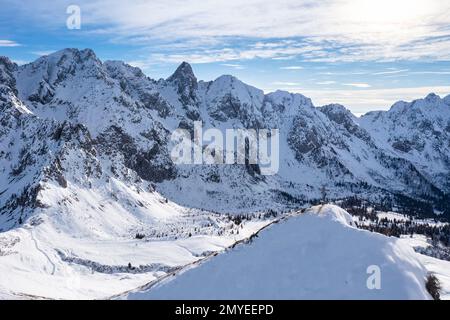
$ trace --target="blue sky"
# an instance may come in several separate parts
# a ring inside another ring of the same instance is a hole
[[[223,74],[231,74],[250,84],[269,92],[278,89],[301,93],[312,98],[316,106],[333,102],[341,103],[357,114],[376,109],[386,109],[397,100],[409,100],[422,97],[431,92],[443,95],[450,94],[450,2],[438,0],[283,0],[270,2],[263,0],[231,0],[199,1],[195,0],[133,1],[104,0],[84,1],[24,1],[0,0],[0,55],[5,55],[20,63],[30,62],[42,55],[67,47],[92,48],[102,60],[113,59],[122,60],[139,67],[151,78],[167,78],[181,61],[191,62],[198,79],[211,80]],[[67,9],[68,5],[77,5],[81,10],[81,29],[69,30],[66,24],[68,18]]]

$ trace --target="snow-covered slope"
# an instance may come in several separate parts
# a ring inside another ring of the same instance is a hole
[[[299,216],[288,219],[261,232],[258,238],[249,244],[240,245],[197,267],[186,271],[174,278],[166,280],[148,291],[130,294],[127,298],[134,299],[430,299],[425,287],[426,271],[417,258],[413,249],[399,240],[357,229],[352,226],[352,218],[348,213],[336,206],[327,205],[322,207],[314,207]],[[367,286],[367,281],[371,274],[366,271],[373,265],[380,267],[381,288],[370,290]]]

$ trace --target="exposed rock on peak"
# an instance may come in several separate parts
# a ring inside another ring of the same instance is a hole
[[[198,98],[196,92],[198,88],[198,84],[197,79],[194,74],[191,66],[187,62],[183,62],[177,69],[172,76],[168,77],[167,81],[175,86],[177,92],[180,96],[179,100],[182,104],[187,113],[189,118],[193,120],[198,120],[200,116],[198,109]]]
[[[0,56],[0,69],[4,69],[10,72],[15,71],[17,68],[18,67],[16,63],[12,62],[8,57],[4,56]]]
[[[347,131],[346,133],[352,134],[371,145],[370,136],[365,130],[361,128],[357,122],[357,118],[347,109],[343,106],[339,104],[331,104],[318,108],[323,113],[332,121],[338,125],[343,127]]]
[[[65,49],[64,49],[48,55],[50,57],[54,56],[55,57],[60,57],[64,56],[64,55],[73,57],[77,62],[81,62],[89,60],[92,60],[99,61],[95,53],[92,49],[87,48],[82,50],[80,50],[76,48],[67,48]]]
[[[79,82],[87,83],[89,78],[100,79],[106,79],[106,72],[102,63],[91,49],[78,50],[73,48],[61,50],[46,56],[41,57],[32,63],[18,67],[16,74],[19,93],[22,99],[28,99],[36,103],[47,104],[54,98],[56,87],[66,82],[74,83]]]
[[[121,61],[119,61],[113,60],[115,61],[108,60],[110,61],[105,61],[104,64],[108,71],[110,75],[114,78],[123,78],[128,77],[143,78],[147,77],[145,75],[140,68],[132,66],[128,64]]]
[[[186,85],[191,88],[192,87],[196,87],[197,85],[197,79],[190,64],[186,62],[182,62],[178,68],[176,70],[167,80],[167,81],[172,82],[177,82],[178,84],[182,84]]]
[[[345,117],[349,117],[353,118],[354,117],[352,113],[342,105],[340,104],[331,104],[320,107],[319,106],[319,110],[329,116],[334,116],[336,117],[336,121],[338,121],[337,117],[340,115],[341,118]]]
[[[436,93],[431,93],[426,96],[425,100],[429,102],[435,102],[441,100],[440,96],[435,94]]]
[[[7,86],[3,89],[4,93],[6,89],[12,90],[15,94],[17,94],[16,87],[16,83],[15,79],[13,75],[13,72],[17,70],[18,66],[14,63],[8,58],[3,56],[0,56],[0,88],[4,86]]]
[[[448,95],[443,99],[446,104],[450,106],[450,95]]]

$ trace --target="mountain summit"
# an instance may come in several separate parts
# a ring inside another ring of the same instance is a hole
[[[190,83],[196,83],[197,79],[194,74],[193,70],[190,64],[186,62],[182,62],[178,67],[174,73],[166,80],[170,82],[178,81]]]

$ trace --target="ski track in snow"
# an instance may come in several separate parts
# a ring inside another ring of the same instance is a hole
[[[52,261],[48,255],[44,250],[39,247],[38,242],[35,237],[33,233],[33,230],[30,230],[30,235],[33,242],[35,246],[36,250],[37,250],[45,256],[48,261],[51,265],[52,266],[52,270],[51,275],[54,275],[56,270],[56,266]]]

